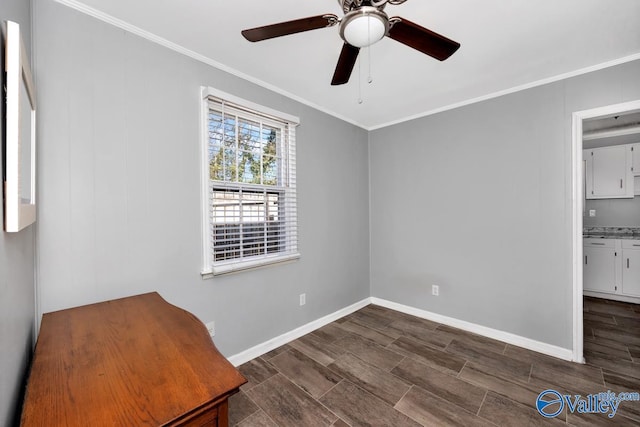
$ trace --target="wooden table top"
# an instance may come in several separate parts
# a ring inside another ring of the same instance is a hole
[[[44,314],[33,360],[22,415],[22,425],[53,426],[85,426],[98,425],[121,426],[146,425],[168,425],[203,406],[210,405],[222,397],[236,391],[247,380],[217,351],[205,326],[193,314],[167,303],[156,292]]]

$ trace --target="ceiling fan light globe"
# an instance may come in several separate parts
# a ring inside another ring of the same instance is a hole
[[[386,34],[388,30],[388,19],[386,15],[374,8],[363,8],[346,15],[342,23],[340,32],[344,41],[353,46],[360,48],[369,46],[381,40]]]

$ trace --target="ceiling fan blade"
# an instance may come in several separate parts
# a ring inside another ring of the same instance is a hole
[[[348,82],[357,59],[360,48],[352,46],[347,43],[344,43],[332,80],[331,85],[340,85],[345,84]]]
[[[244,30],[241,33],[248,41],[255,42],[283,36],[332,26],[338,24],[338,17],[333,14],[326,14],[290,21]]]
[[[441,61],[445,60],[458,50],[460,44],[439,34],[425,28],[419,25],[400,17],[394,17],[390,19],[392,26],[387,36],[432,57]]]

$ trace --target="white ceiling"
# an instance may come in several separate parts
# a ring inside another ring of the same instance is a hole
[[[64,3],[153,39],[161,38],[202,56],[205,60],[341,118],[368,129],[372,129],[509,91],[612,64],[640,58],[640,0],[409,0],[402,5],[386,7],[389,16],[401,16],[461,43],[461,47],[448,61],[440,62],[387,38],[373,46],[370,53],[373,83],[367,85],[368,55],[365,49],[361,51],[362,80],[359,85],[358,64],[348,85],[333,87],[330,82],[342,45],[337,26],[255,43],[245,41],[240,30],[309,16],[331,13],[343,16],[337,0],[81,0],[57,0]],[[358,104],[360,85],[363,103]]]

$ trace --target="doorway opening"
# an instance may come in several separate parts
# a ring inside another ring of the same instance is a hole
[[[615,124],[615,117],[628,116],[640,113],[640,100],[575,112],[572,117],[572,209],[573,222],[572,220],[573,273],[573,361],[584,364],[584,352],[583,295],[584,291],[583,282],[584,278],[583,273],[583,236],[585,207],[586,201],[584,171],[585,173],[585,160],[583,156],[584,141],[585,129],[592,135],[600,131],[602,136],[608,133],[613,136],[626,134],[628,135],[637,134],[640,141],[640,126],[634,126],[632,122],[625,126],[613,126],[609,129],[593,129],[592,122],[602,119],[602,123],[611,122]],[[633,186],[633,182],[628,184]]]

